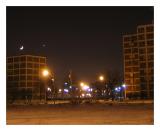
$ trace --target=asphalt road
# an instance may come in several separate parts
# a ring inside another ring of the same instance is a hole
[[[134,125],[141,124],[149,125],[153,124],[153,104],[127,104],[123,105],[119,104],[115,104],[111,105],[107,104],[85,104],[77,105],[65,104],[62,104],[58,105],[31,105],[11,106],[7,107],[7,124],[12,125],[29,125],[27,124],[36,125],[44,125],[48,124],[53,125],[97,125],[124,124]]]

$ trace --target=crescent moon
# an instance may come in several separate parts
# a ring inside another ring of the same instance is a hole
[[[20,50],[23,50],[24,48],[24,46],[22,46],[21,45]]]

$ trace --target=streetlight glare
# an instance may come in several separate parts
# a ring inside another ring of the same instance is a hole
[[[84,85],[83,81],[82,83],[81,81],[80,86],[83,87]]]
[[[45,69],[44,71],[43,69],[42,75],[45,77],[49,75],[49,71]]]
[[[85,85],[81,88],[84,90],[88,90],[90,87],[87,85]]]
[[[126,88],[126,85],[124,84],[121,86],[124,88]]]
[[[104,79],[103,75],[102,77],[101,75],[99,78],[100,81],[103,81]]]

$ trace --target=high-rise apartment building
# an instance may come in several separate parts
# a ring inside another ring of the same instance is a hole
[[[7,100],[24,99],[28,99],[28,98],[33,100],[36,99],[40,99],[44,97],[44,89],[42,85],[41,74],[42,69],[46,67],[46,57],[37,56],[27,55],[21,55],[19,56],[15,56],[7,57]]]
[[[126,93],[127,97],[134,97],[149,98],[153,98],[154,82],[154,36],[154,29],[153,24],[149,24],[147,25],[141,25],[137,27],[137,33],[129,35],[124,35],[123,38],[124,61],[124,79],[127,86]]]

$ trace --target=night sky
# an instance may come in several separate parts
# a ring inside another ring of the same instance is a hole
[[[123,34],[127,34],[136,33],[136,29],[137,25],[153,23],[153,7],[7,7],[7,56],[23,54],[43,55],[47,57],[47,62],[49,66],[53,71],[56,78],[58,82],[62,82],[65,77],[71,68],[73,72],[75,73],[79,80],[92,81],[97,79],[97,75],[105,73],[108,70],[113,71],[117,71],[123,74],[123,69],[122,38]],[[25,50],[21,51],[19,49],[22,44]]]

